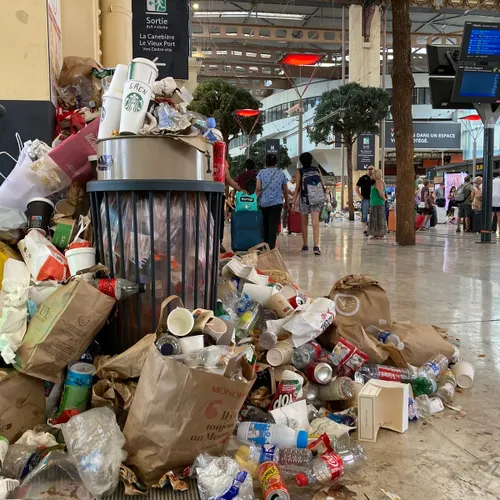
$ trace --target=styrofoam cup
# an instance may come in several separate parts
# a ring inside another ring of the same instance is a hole
[[[123,89],[125,82],[128,78],[128,65],[118,64],[116,67],[109,87],[105,93],[105,95],[111,95],[116,96],[120,98],[123,96]]]
[[[120,134],[137,134],[143,125],[145,120],[146,113],[148,108],[152,93],[151,87],[138,80],[126,80],[124,87],[124,92],[121,110],[120,125]]]
[[[120,98],[109,95],[105,95],[103,98],[101,116],[98,133],[98,139],[103,139],[111,137],[113,132],[119,130],[120,126],[120,121],[122,106],[122,99]]]
[[[285,341],[280,341],[271,349],[267,352],[266,359],[269,365],[276,367],[290,362],[292,358],[294,350],[292,345]]]
[[[85,247],[81,248],[78,248],[66,251],[65,255],[69,265],[70,273],[72,276],[77,274],[78,271],[89,268],[95,266],[96,262],[96,249],[92,247]]]
[[[242,292],[247,294],[252,301],[260,303],[262,305],[266,304],[273,294],[273,287],[258,285],[249,283],[245,283],[242,288]]]
[[[174,335],[178,337],[183,337],[189,334],[193,330],[194,324],[194,319],[191,311],[187,309],[183,308],[176,308],[171,312],[167,318],[167,327],[169,332]]]
[[[151,60],[144,58],[136,58],[131,61],[128,67],[128,80],[137,80],[142,82],[151,87],[152,87],[158,75],[158,69],[156,65]]]
[[[200,350],[204,348],[204,335],[196,335],[194,336],[185,337],[178,339],[181,346],[182,354],[188,354]]]
[[[453,366],[452,370],[455,375],[457,381],[457,385],[461,388],[468,389],[472,387],[474,379],[475,371],[474,366],[470,363],[465,361],[461,361]]]

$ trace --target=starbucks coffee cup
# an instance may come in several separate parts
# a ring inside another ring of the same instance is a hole
[[[138,80],[126,80],[124,87],[124,94],[121,109],[120,125],[119,132],[124,135],[131,134],[138,134],[140,129],[144,124],[146,113],[148,108],[152,93],[151,87]]]
[[[158,76],[158,69],[156,65],[150,60],[145,58],[135,58],[130,62],[128,69],[128,80],[136,80],[148,85],[151,89]]]
[[[118,64],[115,69],[109,88],[105,91],[105,96],[109,96],[108,95],[117,97],[121,99],[123,95],[123,90],[125,82],[128,78],[128,66],[122,64]]]
[[[45,198],[33,198],[27,202],[27,213],[28,229],[39,229],[47,233],[50,221],[55,209],[54,204],[49,200]]]
[[[98,139],[104,139],[112,137],[113,132],[120,130],[120,121],[122,109],[122,99],[111,95],[104,95],[103,100],[101,115],[98,133]]]

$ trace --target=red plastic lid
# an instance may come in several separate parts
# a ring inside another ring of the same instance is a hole
[[[298,486],[301,487],[307,486],[309,481],[306,475],[307,474],[300,472],[302,473],[298,473],[295,477],[295,481]]]

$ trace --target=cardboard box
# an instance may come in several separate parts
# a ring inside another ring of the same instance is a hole
[[[0,434],[9,440],[10,443],[15,442],[25,431],[45,422],[45,393],[43,381],[20,373],[13,369],[0,369]]]
[[[358,441],[376,442],[378,432],[380,427],[403,433],[408,429],[408,409],[410,390],[409,384],[378,380],[369,380],[362,389],[358,396]]]

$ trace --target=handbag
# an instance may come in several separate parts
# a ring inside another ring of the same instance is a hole
[[[254,252],[257,253],[257,269],[270,269],[283,271],[289,274],[289,272],[284,260],[277,248],[271,249],[267,243],[261,243],[253,247],[248,250],[249,254]]]
[[[327,221],[329,217],[328,216],[328,208],[326,203],[325,205],[323,205],[320,215],[320,220],[323,221]]]

